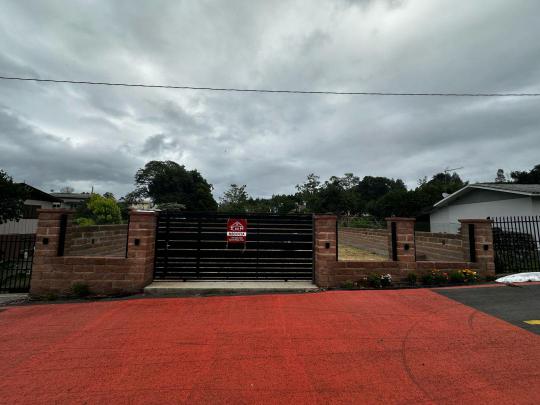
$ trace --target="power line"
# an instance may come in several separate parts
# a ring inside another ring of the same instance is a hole
[[[23,77],[14,77],[0,76],[0,80],[24,81],[77,84],[108,86],[127,87],[152,88],[189,90],[199,90],[225,92],[275,93],[300,94],[339,95],[383,96],[430,96],[453,97],[539,97],[540,93],[451,93],[425,92],[366,92],[344,91],[319,91],[297,90],[283,90],[236,88],[204,87],[191,86],[169,85],[143,84],[115,82],[98,82],[82,80],[68,80],[46,79]]]

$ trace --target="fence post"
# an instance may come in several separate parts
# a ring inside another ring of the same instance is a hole
[[[127,244],[127,258],[132,259],[142,275],[144,285],[148,285],[153,279],[153,274],[155,258],[156,230],[158,213],[154,211],[146,211],[130,210]]]
[[[38,222],[36,234],[36,244],[34,258],[41,256],[57,256],[63,252],[63,247],[59,247],[65,243],[65,233],[62,240],[60,233],[63,226],[65,230],[71,222],[71,218],[74,214],[74,210],[60,209],[38,209]]]
[[[71,219],[75,211],[63,209],[38,209],[38,223],[36,233],[36,238],[30,285],[30,292],[33,293],[42,288],[48,289],[49,280],[42,280],[42,276],[44,277],[53,270],[49,260],[57,257],[60,251],[60,245],[66,243],[60,239],[60,232],[62,220],[61,218],[65,215],[66,227],[71,223]]]
[[[337,215],[314,215],[314,256],[315,260],[314,267],[314,273],[315,283],[321,287],[326,287],[329,285],[330,277],[333,273],[337,264],[337,234],[336,230],[337,226]]]
[[[388,217],[387,219],[389,257],[391,257],[393,261],[410,262],[416,262],[416,251],[414,231],[415,218]]]
[[[484,272],[491,274],[495,273],[494,251],[493,244],[493,234],[491,226],[491,220],[487,219],[459,219],[461,226],[460,232],[462,237],[465,260],[478,263],[480,269]]]

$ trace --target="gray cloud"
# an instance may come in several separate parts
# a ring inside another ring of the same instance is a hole
[[[539,99],[401,98],[225,93],[0,82],[0,166],[19,179],[49,190],[69,183],[83,189],[91,186],[120,195],[130,191],[134,172],[150,159],[171,159],[200,171],[215,187],[217,197],[230,183],[245,184],[253,195],[262,196],[291,191],[311,171],[324,177],[346,173],[400,177],[413,187],[417,179],[448,167],[465,166],[459,174],[472,181],[491,181],[497,168],[526,170],[539,162]],[[325,90],[490,92],[539,91],[540,85],[539,3],[531,0],[476,2],[466,2],[458,7],[451,1],[340,0],[277,2],[230,2],[160,2],[4,1],[0,15],[0,73],[7,75],[224,87]]]

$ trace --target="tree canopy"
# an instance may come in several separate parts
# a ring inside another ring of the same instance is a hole
[[[534,168],[529,171],[515,171],[511,172],[511,177],[515,183],[522,184],[540,184],[540,164],[536,164]]]
[[[248,210],[248,201],[249,197],[246,191],[246,185],[239,186],[236,184],[231,184],[230,188],[225,192],[220,201],[219,208],[221,211],[236,212],[244,212]]]
[[[0,224],[12,220],[17,220],[21,218],[23,214],[24,202],[29,193],[24,184],[19,184],[14,182],[11,176],[10,176],[4,171],[0,169]]]
[[[126,200],[132,201],[144,198],[149,198],[157,205],[168,203],[182,204],[189,211],[213,211],[217,209],[217,204],[212,195],[212,185],[207,182],[197,170],[186,170],[184,166],[172,161],[150,161],[142,168],[138,170],[135,176],[135,181],[136,189],[131,193],[126,196]]]
[[[80,225],[85,225],[85,226],[97,224],[118,224],[122,223],[121,208],[114,198],[103,196],[99,194],[92,194],[88,201],[78,209],[75,221]]]

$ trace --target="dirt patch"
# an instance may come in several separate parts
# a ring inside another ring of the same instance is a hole
[[[369,251],[346,245],[341,245],[341,243],[338,247],[338,260],[347,261],[387,261],[388,257],[369,252]]]

